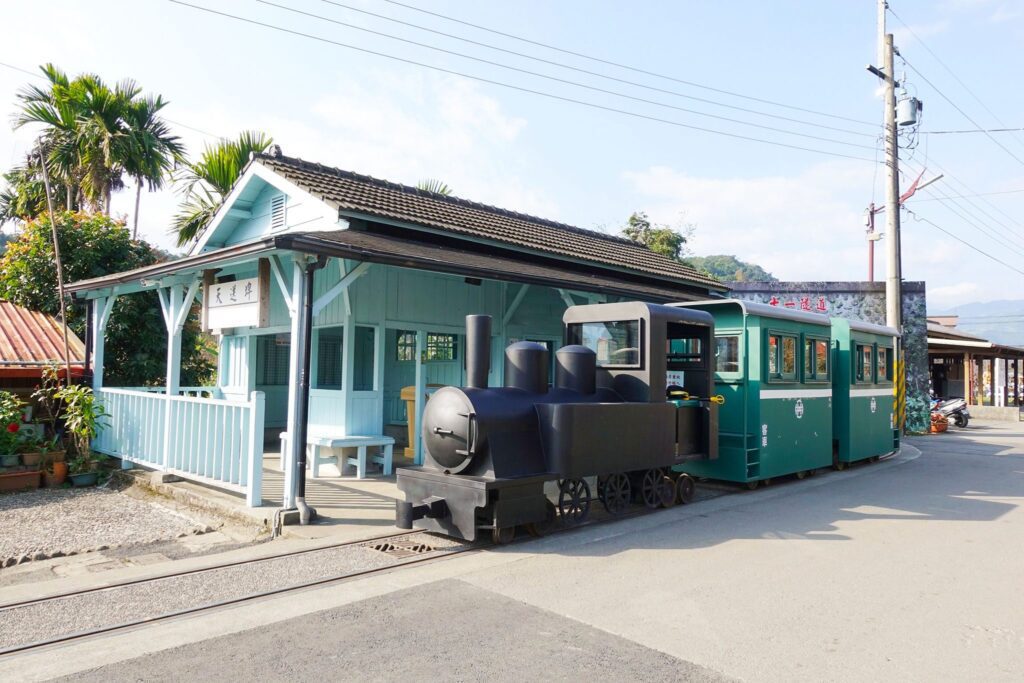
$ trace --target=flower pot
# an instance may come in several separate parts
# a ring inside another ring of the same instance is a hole
[[[8,454],[4,455],[0,455],[0,466],[5,467],[17,467],[20,463],[20,456],[17,454]]]
[[[79,487],[94,486],[97,482],[98,476],[98,472],[84,472],[82,473],[71,474],[67,476],[75,487]]]
[[[43,461],[43,454],[40,452],[27,452],[21,454],[22,465],[32,468],[39,468]]]
[[[34,471],[25,471],[0,475],[0,492],[4,492],[15,491],[38,488],[40,483],[40,472],[36,470]]]
[[[60,486],[65,482],[67,475],[67,464],[63,462],[56,462],[51,465],[50,469],[44,472],[45,483],[47,488],[52,488]]]
[[[66,456],[66,450],[57,450],[55,451],[51,451],[45,454],[44,458],[47,462],[54,463],[61,463],[65,462]]]

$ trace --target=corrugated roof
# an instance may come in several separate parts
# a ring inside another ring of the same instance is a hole
[[[48,362],[62,362],[64,357],[62,326],[55,317],[18,306],[10,302],[0,301],[0,370],[18,368],[37,368]],[[74,333],[69,331],[68,343],[72,362],[81,365],[85,352],[84,344]]]
[[[685,264],[656,253],[628,239],[514,212],[454,197],[449,197],[291,157],[259,155],[257,161],[317,197],[336,206],[343,213],[388,219],[441,230],[455,234],[489,240],[589,262],[625,269],[726,291],[727,286]]]

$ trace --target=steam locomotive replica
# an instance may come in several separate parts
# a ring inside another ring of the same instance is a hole
[[[679,468],[687,462],[716,460],[718,453],[718,409],[722,399],[714,394],[714,318],[707,311],[636,302],[573,306],[564,315],[567,345],[556,351],[554,384],[549,383],[549,350],[535,342],[515,342],[504,351],[504,387],[489,387],[491,320],[489,316],[467,316],[465,388],[442,387],[426,402],[422,422],[424,465],[397,469],[397,482],[406,499],[397,502],[396,523],[399,528],[421,528],[469,540],[489,530],[498,544],[512,540],[518,525],[537,535],[558,516],[569,524],[582,522],[590,511],[592,492],[587,478],[597,477],[597,498],[611,515],[621,515],[633,501],[655,509],[692,499],[694,480]],[[558,482],[557,507],[546,495],[545,484]]]

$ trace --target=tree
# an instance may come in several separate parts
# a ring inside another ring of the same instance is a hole
[[[107,326],[105,340],[105,380],[112,386],[136,386],[162,383],[165,379],[167,335],[156,294],[151,291],[119,297]],[[72,282],[138,268],[161,260],[166,256],[143,241],[133,241],[125,225],[102,214],[63,212],[57,215],[58,237],[66,280]],[[58,316],[60,310],[50,224],[45,215],[28,222],[17,239],[8,243],[6,252],[0,259],[0,298],[31,309]],[[182,385],[198,385],[208,381],[213,371],[209,343],[199,330],[194,310],[184,329],[182,347]],[[68,325],[79,337],[85,333],[85,309],[73,306],[68,309]]]
[[[760,266],[742,261],[731,255],[710,255],[701,257],[690,257],[689,262],[696,268],[713,276],[722,281],[729,282],[757,281],[774,282],[779,281],[772,274],[766,271]]]
[[[37,158],[33,160],[33,155],[28,155],[24,164],[15,167],[3,175],[5,185],[0,191],[0,224],[13,221],[26,221],[41,214],[47,210],[45,189]],[[58,179],[51,179],[55,210],[66,210],[66,188]]]
[[[138,231],[141,194],[144,183],[151,192],[162,188],[173,167],[174,162],[184,162],[185,150],[178,137],[172,134],[166,122],[157,115],[168,104],[159,96],[138,99],[132,102],[125,112],[130,134],[130,151],[125,164],[125,171],[136,181],[136,196],[132,235],[133,239],[137,238]]]
[[[685,226],[685,234],[667,225],[656,225],[652,224],[646,213],[641,211],[632,214],[629,218],[626,226],[621,230],[624,236],[647,247],[651,250],[675,260],[681,260],[685,252],[685,246],[689,237],[693,230],[692,226]]]
[[[184,198],[181,210],[174,220],[173,230],[177,233],[177,243],[180,248],[196,238],[205,229],[249,162],[250,154],[260,154],[266,151],[273,142],[272,138],[261,132],[253,131],[243,131],[236,140],[223,140],[214,146],[205,148],[198,161],[186,165],[175,178],[175,183],[181,187]]]
[[[127,171],[139,184],[138,194],[144,181],[153,189],[160,187],[174,160],[181,158],[185,150],[158,114],[167,103],[159,97],[142,97],[142,89],[133,80],[124,80],[110,87],[97,75],[85,74],[72,78],[51,63],[40,68],[48,82],[47,86],[28,85],[18,93],[19,108],[14,117],[15,128],[33,124],[42,126],[40,143],[44,149],[47,166],[52,180],[64,190],[63,207],[70,210],[82,208],[83,199],[94,210],[109,213],[112,193],[124,187],[123,176]],[[136,227],[139,201],[137,193],[136,206]]]
[[[418,182],[416,186],[419,190],[444,196],[451,196],[453,192],[449,186],[441,180],[428,178]]]

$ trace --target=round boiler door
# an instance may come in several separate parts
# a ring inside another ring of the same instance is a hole
[[[471,463],[471,458],[466,452],[469,448],[469,419],[467,415],[474,409],[468,396],[456,387],[444,387],[433,394],[425,406],[422,435],[427,461],[448,472],[456,473],[466,468]]]

